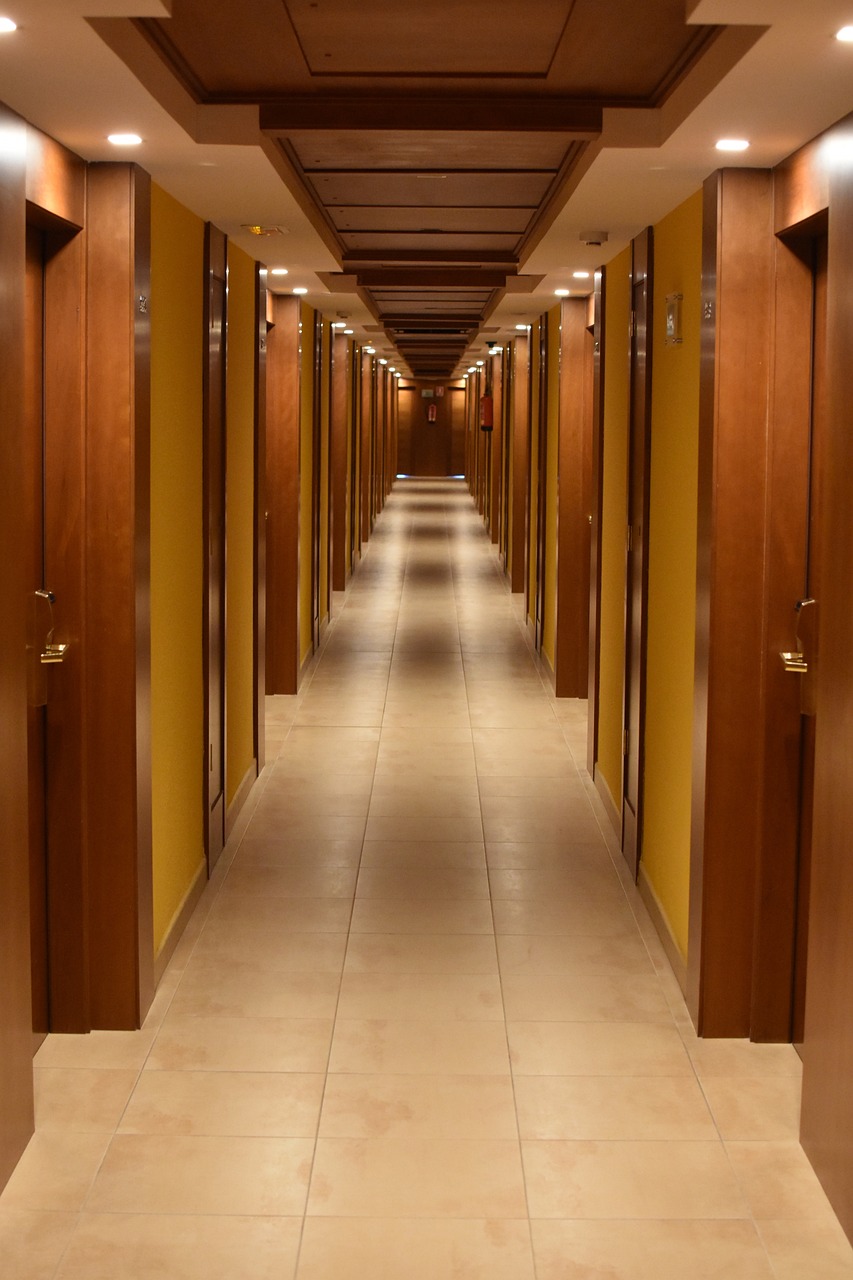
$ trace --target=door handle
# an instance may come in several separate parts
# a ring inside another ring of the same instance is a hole
[[[42,665],[60,664],[63,662],[68,647],[67,643],[46,643],[40,655],[40,661]]]
[[[808,663],[803,652],[782,651],[780,655],[786,672],[798,674],[805,674],[808,670]]]

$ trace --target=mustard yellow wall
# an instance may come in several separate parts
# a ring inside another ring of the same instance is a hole
[[[255,764],[254,735],[254,601],[255,305],[255,264],[243,251],[229,244],[228,255],[227,352],[226,573],[226,803],[230,805],[247,773]]]
[[[601,582],[599,728],[597,770],[606,784],[617,808],[621,811],[623,758],[622,739],[625,642],[625,585],[627,518],[627,473],[629,426],[629,370],[628,339],[631,302],[631,250],[629,246],[607,266],[605,281],[605,364],[603,454],[603,485],[601,523]]]
[[[155,952],[159,950],[177,913],[204,867],[202,772],[204,741],[202,657],[202,365],[204,224],[155,185],[152,189],[151,298],[151,607],[153,895]]]
[[[654,891],[683,957],[687,953],[696,568],[702,196],[699,192],[655,227],[654,320],[654,353],[650,495],[648,630],[645,745],[643,871]],[[682,293],[682,344],[665,346],[666,295]]]
[[[300,458],[300,527],[299,550],[299,604],[300,662],[304,663],[311,654],[313,646],[313,600],[312,596],[313,516],[314,354],[315,322],[316,312],[303,302],[301,309]]]
[[[556,643],[557,555],[560,409],[559,396],[560,360],[560,307],[556,306],[548,315],[547,360],[547,429],[544,594],[542,650],[554,671]]]
[[[528,540],[527,545],[527,589],[528,619],[532,622],[535,617],[537,592],[538,588],[536,563],[539,484],[539,397],[540,355],[540,324],[537,320],[531,327],[529,335],[531,356],[530,365],[530,418],[529,429],[530,451]]]

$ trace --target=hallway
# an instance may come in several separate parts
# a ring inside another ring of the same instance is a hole
[[[486,533],[462,481],[398,481],[301,694],[269,700],[266,768],[164,978],[143,1031],[49,1037],[36,1058],[36,1135],[0,1201],[1,1280],[225,1280],[239,1274],[257,1280],[583,1280],[675,1280],[685,1276],[747,1280],[836,1280],[853,1275],[853,1255],[797,1142],[799,1061],[791,1046],[697,1040],[654,930],[620,861],[613,861],[586,772],[585,703],[555,701],[542,683]]]

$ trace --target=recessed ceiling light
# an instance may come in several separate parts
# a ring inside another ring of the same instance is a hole
[[[271,274],[277,276],[284,276],[289,274],[288,269],[284,268],[274,268],[271,270]]]
[[[335,329],[340,329],[344,330],[347,326],[345,321],[340,321],[336,322],[332,322],[331,328]]]
[[[380,358],[379,360],[379,364],[383,366],[387,366],[388,362],[386,358]]]
[[[372,346],[365,346],[363,349],[365,353],[372,355],[375,354],[375,348]]]
[[[570,294],[570,290],[563,288],[561,288],[554,291],[556,297],[568,297]]]
[[[308,293],[308,289],[305,287],[294,287],[292,291],[294,295],[305,295]]]
[[[853,25],[849,25],[841,28],[836,34],[836,39],[841,42],[849,43],[853,43]]]
[[[732,152],[738,152],[745,151],[750,145],[748,140],[731,138],[721,139],[716,143],[716,149],[721,151]]]
[[[17,24],[11,19],[7,17],[0,17],[0,33],[10,33],[17,30]]]
[[[354,334],[354,330],[350,328],[347,328],[343,331],[346,336],[351,336]]]
[[[590,271],[574,271],[573,274],[573,278],[578,279],[586,279],[590,278]]]
[[[517,331],[522,331],[526,332],[529,327],[527,324],[517,324],[515,327]]]
[[[116,146],[136,146],[141,144],[142,138],[138,134],[132,133],[115,133],[109,135],[107,140],[112,144]]]

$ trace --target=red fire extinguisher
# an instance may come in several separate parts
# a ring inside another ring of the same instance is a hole
[[[433,403],[428,405],[427,416],[428,423],[435,423],[437,419],[437,406]]]
[[[484,431],[492,431],[494,423],[494,404],[492,394],[486,394],[481,397],[480,404],[480,428]]]

